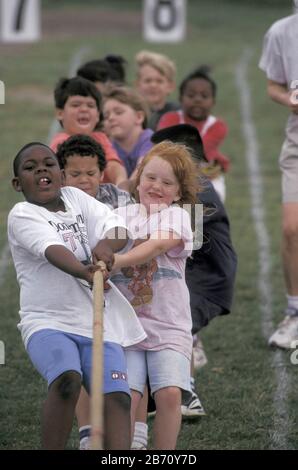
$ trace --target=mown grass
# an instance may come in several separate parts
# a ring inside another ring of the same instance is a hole
[[[277,1],[259,2],[236,2],[232,0],[189,1],[189,23],[187,40],[181,44],[171,45],[145,44],[137,31],[118,37],[106,33],[90,38],[49,38],[34,45],[18,47],[3,47],[0,79],[5,80],[7,96],[6,104],[0,108],[1,127],[0,196],[0,248],[5,245],[6,214],[19,197],[10,187],[12,157],[20,146],[31,140],[45,140],[53,117],[52,90],[58,78],[67,73],[71,58],[81,46],[90,46],[91,50],[86,59],[112,52],[124,55],[129,61],[128,78],[131,82],[134,76],[133,59],[136,52],[145,47],[168,54],[176,60],[178,69],[178,82],[193,68],[202,62],[212,65],[218,88],[216,112],[228,122],[230,132],[223,149],[232,159],[232,168],[227,177],[228,196],[227,207],[230,217],[233,240],[238,254],[239,264],[233,311],[231,315],[216,319],[201,333],[209,361],[197,375],[198,392],[208,415],[197,421],[184,422],[178,445],[179,449],[267,449],[272,446],[271,437],[274,430],[274,408],[273,399],[276,386],[270,351],[262,334],[258,276],[259,264],[255,232],[251,216],[250,197],[245,159],[245,146],[242,135],[238,92],[235,86],[235,67],[247,46],[252,50],[253,56],[248,68],[248,78],[252,95],[252,109],[260,150],[261,166],[264,185],[264,201],[266,222],[270,236],[272,269],[273,319],[277,324],[284,304],[284,289],[279,250],[280,240],[280,178],[277,160],[282,141],[286,112],[267,98],[265,79],[257,67],[264,32],[274,20],[290,13],[291,1],[278,5]],[[1,318],[1,339],[6,344],[6,366],[0,366],[1,395],[0,418],[0,449],[34,449],[39,448],[40,408],[46,394],[46,386],[32,367],[23,348],[16,326],[18,319],[18,293],[13,266],[9,264],[0,292]],[[290,364],[288,352],[283,357],[292,381],[288,403],[290,426],[288,433],[288,447],[298,448],[297,419],[298,409],[297,392],[297,367]],[[75,426],[68,448],[77,448],[77,432]],[[138,2],[121,1],[121,9],[127,4],[130,9],[138,8]],[[61,2],[67,9],[70,2]],[[114,9],[117,2],[108,3]],[[81,2],[76,2],[76,8],[80,8]],[[102,2],[106,9],[108,2]]]

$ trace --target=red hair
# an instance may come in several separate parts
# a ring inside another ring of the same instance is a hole
[[[198,182],[199,170],[193,160],[189,149],[185,145],[171,142],[166,140],[152,147],[142,161],[138,169],[135,186],[137,188],[140,182],[140,178],[147,163],[157,156],[170,164],[177,179],[179,186],[180,200],[176,203],[181,206],[184,204],[195,204],[198,202],[197,198],[197,194],[201,189]],[[135,194],[138,201],[139,199],[137,189],[135,189]]]

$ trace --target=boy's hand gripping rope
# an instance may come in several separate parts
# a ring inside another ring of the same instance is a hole
[[[93,341],[92,364],[91,402],[91,450],[103,450],[104,421],[103,416],[103,318],[104,300],[103,287],[104,283],[103,272],[106,268],[104,261],[98,261],[96,264],[102,268],[94,273],[93,292]]]

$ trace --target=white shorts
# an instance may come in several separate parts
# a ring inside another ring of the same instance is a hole
[[[286,137],[281,150],[279,161],[280,169],[282,173],[282,199],[283,203],[294,202],[298,202],[298,116],[291,115],[288,121],[286,131]]]
[[[171,386],[180,388],[184,392],[190,392],[190,360],[181,353],[170,349],[160,350],[161,351],[135,350],[125,351],[128,371],[128,381],[130,389],[135,390],[143,394],[147,381],[148,375],[152,395],[160,389]]]

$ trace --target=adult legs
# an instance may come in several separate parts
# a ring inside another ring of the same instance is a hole
[[[298,202],[283,203],[282,214],[282,253],[284,274],[287,292],[290,296],[298,296]]]
[[[284,349],[291,349],[293,342],[298,340],[298,202],[288,202],[283,204],[282,213],[282,256],[285,282],[286,286],[288,303],[284,319],[279,325],[277,329],[269,339],[269,345],[278,347]]]

